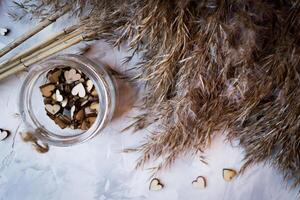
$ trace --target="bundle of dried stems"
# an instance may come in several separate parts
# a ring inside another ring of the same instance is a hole
[[[171,165],[177,157],[187,152],[202,152],[208,147],[215,134],[228,130],[228,140],[238,140],[245,151],[246,156],[243,170],[252,164],[259,162],[270,163],[284,174],[285,178],[293,181],[295,185],[300,184],[300,73],[300,0],[274,1],[254,0],[207,0],[203,1],[191,0],[119,0],[115,1],[95,0],[84,1],[80,0],[59,1],[55,0],[36,0],[36,5],[41,7],[34,8],[34,16],[45,15],[45,6],[51,10],[48,14],[61,9],[69,3],[80,14],[84,9],[92,8],[88,18],[82,21],[86,30],[93,30],[97,32],[96,39],[105,39],[117,45],[127,42],[135,54],[139,54],[142,60],[136,68],[135,80],[145,83],[144,106],[145,114],[139,117],[135,124],[137,128],[143,128],[157,121],[159,131],[155,132],[139,147],[134,149],[143,153],[137,165],[141,166],[155,158],[164,157],[163,161],[156,169]]]

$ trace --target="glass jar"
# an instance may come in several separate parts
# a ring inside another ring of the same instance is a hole
[[[22,118],[26,125],[26,128],[38,139],[47,144],[57,146],[68,146],[86,141],[97,135],[111,120],[113,116],[116,104],[116,95],[114,78],[104,64],[97,64],[85,57],[77,55],[66,54],[54,57],[47,60],[36,65],[31,68],[28,75],[23,84],[21,90],[19,107]],[[64,67],[71,67],[82,72],[93,82],[99,97],[99,102],[100,108],[96,120],[88,130],[82,130],[78,129],[74,130],[70,128],[62,129],[53,122],[52,118],[48,117],[45,109],[45,105],[39,87],[47,82],[47,73],[51,70]]]

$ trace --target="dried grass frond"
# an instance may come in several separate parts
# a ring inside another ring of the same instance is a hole
[[[95,39],[104,39],[116,46],[127,44],[134,54],[139,54],[141,61],[136,68],[136,74],[132,79],[142,83],[146,89],[143,98],[145,113],[137,118],[136,128],[142,128],[156,122],[158,131],[152,133],[139,148],[132,149],[143,153],[136,166],[143,167],[148,161],[163,158],[155,170],[170,166],[178,157],[188,152],[201,152],[208,148],[213,137],[226,127],[229,131],[228,140],[238,139],[245,152],[245,168],[253,163],[262,162],[270,163],[284,174],[286,178],[294,180],[295,185],[300,185],[300,153],[299,116],[300,104],[297,100],[300,96],[299,82],[300,52],[300,16],[299,0],[279,1],[264,1],[232,0],[226,1],[208,0],[204,1],[188,0],[163,1],[155,0],[127,0],[109,1],[101,0],[89,1],[71,0],[72,4],[83,8],[89,5],[92,13],[82,21],[86,31],[96,31]],[[40,0],[36,2],[45,3],[52,8],[59,7],[61,1]]]

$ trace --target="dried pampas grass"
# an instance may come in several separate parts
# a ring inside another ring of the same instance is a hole
[[[228,140],[239,140],[246,153],[244,171],[249,165],[259,162],[270,163],[282,172],[287,179],[293,180],[295,186],[300,184],[300,101],[300,0],[274,1],[229,0],[225,1],[209,0],[204,1],[188,0],[163,1],[155,0],[129,0],[107,1],[102,0],[86,1],[77,0],[63,1],[40,0],[36,1],[55,9],[64,6],[61,2],[70,3],[75,10],[91,7],[90,16],[82,21],[86,29],[98,30],[95,39],[105,39],[117,45],[127,42],[135,54],[139,54],[142,60],[136,68],[134,80],[144,83],[146,92],[143,96],[145,114],[140,116],[134,125],[138,130],[156,122],[159,131],[155,132],[139,147],[134,150],[144,153],[137,164],[140,168],[150,161],[159,157],[164,158],[158,169],[171,165],[177,157],[187,152],[201,152],[208,148],[215,134],[225,129],[229,131]]]

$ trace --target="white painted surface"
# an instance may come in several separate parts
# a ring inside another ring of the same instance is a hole
[[[30,145],[23,143],[17,135],[13,146],[13,136],[0,144],[0,200],[64,200],[68,199],[79,200],[124,200],[129,199],[140,200],[144,199],[173,200],[192,200],[196,199],[223,200],[290,200],[297,199],[297,193],[300,188],[289,190],[278,172],[269,166],[257,165],[250,168],[247,172],[230,183],[226,183],[222,177],[222,168],[229,168],[239,169],[242,164],[242,150],[223,141],[223,137],[215,138],[212,145],[205,153],[209,165],[202,164],[198,158],[188,155],[177,160],[172,168],[161,172],[158,177],[165,186],[162,191],[152,192],[148,190],[150,173],[146,170],[134,170],[134,163],[139,155],[120,153],[124,148],[138,146],[148,132],[147,130],[142,131],[135,134],[119,132],[127,125],[130,120],[129,116],[133,116],[136,111],[132,110],[112,122],[99,136],[88,142],[76,146],[65,148],[51,147],[50,152],[42,155],[35,152]],[[1,107],[0,122],[0,127],[11,130],[14,134],[21,123],[19,118],[14,115],[18,110],[18,96],[21,84],[26,74],[21,74],[0,82],[0,103]],[[2,3],[0,11],[0,26],[10,28],[12,32],[8,37],[0,37],[0,48],[18,35],[29,29],[34,23],[25,24],[12,22],[5,14],[10,4],[8,0]],[[113,49],[102,43],[98,43],[91,56],[106,62],[117,69],[123,69],[130,66],[121,66],[121,59],[126,54]],[[208,186],[202,190],[198,190],[191,185],[192,181],[199,175],[206,177]],[[36,38],[30,40],[28,44],[33,43],[44,36],[60,28],[63,21],[59,21],[57,25],[52,25],[44,31]]]

